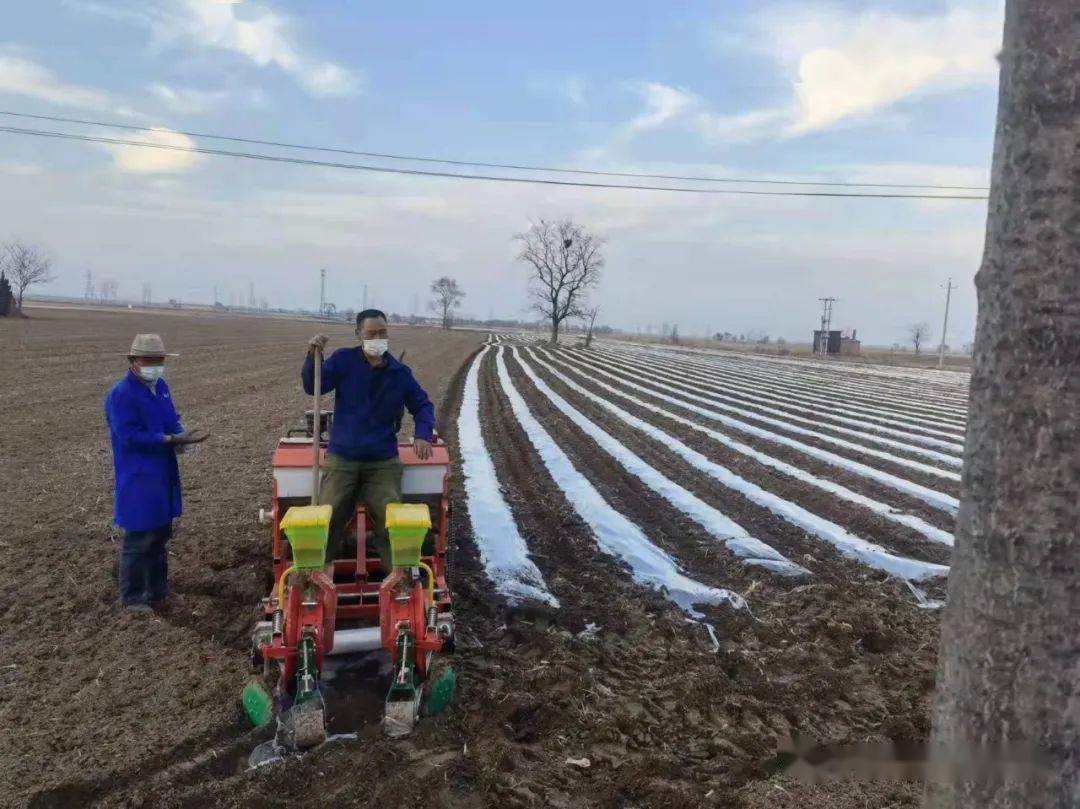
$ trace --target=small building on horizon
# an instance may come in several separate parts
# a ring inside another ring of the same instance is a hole
[[[859,355],[861,344],[856,337],[856,329],[851,329],[850,334],[846,334],[840,330],[831,330],[826,333],[819,329],[813,331],[813,344],[815,353],[823,353],[827,355],[839,355],[844,356]],[[822,345],[824,341],[824,352],[822,352]]]

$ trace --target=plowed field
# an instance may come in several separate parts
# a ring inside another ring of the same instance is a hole
[[[437,403],[440,428],[455,456],[452,536],[459,692],[450,710],[399,742],[382,738],[375,715],[355,728],[359,736],[274,765],[247,771],[246,754],[262,737],[246,727],[237,699],[248,670],[247,643],[255,606],[269,585],[268,534],[254,519],[270,492],[269,459],[278,436],[305,408],[297,370],[314,323],[132,313],[32,310],[31,320],[0,322],[2,360],[0,502],[13,505],[0,532],[0,799],[14,806],[215,806],[916,807],[921,786],[914,782],[808,784],[785,774],[776,750],[794,735],[832,743],[925,739],[938,618],[955,517],[966,410],[965,375],[599,343],[587,352],[471,333],[392,327],[391,340]],[[186,424],[210,429],[213,438],[182,460],[186,508],[172,544],[171,572],[180,605],[167,615],[140,619],[122,615],[115,605],[116,528],[111,527],[111,466],[101,398],[124,368],[123,354],[134,331],[157,330],[180,356],[167,376]],[[483,500],[510,516],[497,531],[475,507]],[[351,341],[349,328],[331,330],[331,348]],[[520,598],[523,582],[544,599]]]

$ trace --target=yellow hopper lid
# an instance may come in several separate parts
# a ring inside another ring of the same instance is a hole
[[[332,506],[326,505],[294,506],[290,507],[280,522],[281,529],[329,526],[332,513]]]
[[[429,529],[431,525],[430,509],[424,504],[414,504],[392,503],[387,505],[385,522],[387,528],[420,528]]]

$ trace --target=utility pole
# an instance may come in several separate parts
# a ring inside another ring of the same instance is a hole
[[[945,287],[946,289],[946,298],[944,314],[944,318],[939,347],[939,356],[938,367],[943,369],[945,345],[951,295],[951,289],[955,287],[950,277]]]
[[[831,321],[833,305],[837,298],[833,297],[824,297],[819,299],[823,305],[821,324],[821,330],[818,344],[815,348],[817,353],[823,355],[827,355],[828,351],[828,333],[831,326]]]
[[[249,281],[249,290],[248,305],[249,309],[254,309],[256,305],[255,289],[253,281]]]
[[[325,312],[325,288],[326,272],[325,268],[320,270],[321,277],[320,288],[319,313],[321,314]]]
[[[365,311],[368,307],[368,286],[365,282],[363,289],[363,308]]]
[[[93,299],[94,295],[93,278],[91,269],[87,269],[85,272],[86,285],[85,292],[85,299],[89,301]]]

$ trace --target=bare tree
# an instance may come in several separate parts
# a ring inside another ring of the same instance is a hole
[[[51,259],[39,248],[17,240],[3,245],[0,263],[14,286],[18,310],[22,311],[25,292],[33,285],[50,283],[55,277],[51,272]]]
[[[586,293],[598,282],[604,262],[601,252],[604,240],[591,234],[569,219],[553,222],[541,219],[526,232],[514,236],[523,246],[518,258],[531,266],[533,308],[551,323],[551,343],[556,345],[561,324],[568,318],[582,316]]]
[[[585,348],[590,348],[593,337],[595,324],[600,308],[599,306],[593,306],[583,312],[582,318],[585,329]]]
[[[670,340],[672,344],[676,345],[680,344],[679,330],[678,324],[674,324],[671,329],[670,336]]]
[[[104,302],[114,301],[117,297],[118,293],[118,283],[115,279],[109,278],[101,278],[98,282],[98,291],[99,301]]]
[[[948,750],[975,745],[984,756],[1037,746],[1042,758],[1037,770],[1003,778],[1000,766],[981,778],[954,768],[945,785],[930,787],[927,805],[955,809],[1022,807],[1063,809],[1080,806],[1080,686],[1077,675],[1080,610],[1080,454],[1080,311],[1076,291],[1080,286],[1080,202],[1074,180],[1080,170],[1080,20],[1074,0],[1007,0],[985,252],[976,279],[979,303],[961,495],[940,651],[934,741]]]
[[[908,336],[916,355],[920,354],[923,343],[930,339],[932,334],[930,325],[925,322],[919,322],[908,325]]]
[[[430,310],[441,313],[442,325],[443,329],[449,329],[452,321],[452,310],[458,307],[465,294],[456,280],[447,276],[443,276],[434,281],[429,288],[433,297],[429,303]]]

